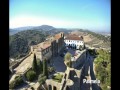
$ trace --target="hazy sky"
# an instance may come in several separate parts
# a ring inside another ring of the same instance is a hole
[[[13,28],[27,26],[37,26],[45,24],[50,25],[55,27],[68,28],[80,28],[93,30],[100,31],[98,30],[104,31],[104,30],[108,31],[112,30],[110,29],[111,25],[111,4],[110,0],[10,0],[10,15],[9,13],[10,21],[10,28]]]

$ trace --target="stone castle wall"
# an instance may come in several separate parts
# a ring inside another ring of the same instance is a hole
[[[76,61],[73,61],[73,66],[72,64],[73,68],[76,68],[80,66],[81,68],[84,63],[86,59],[86,50],[83,50],[81,53],[81,54],[77,59]]]

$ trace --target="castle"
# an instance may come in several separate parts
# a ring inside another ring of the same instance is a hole
[[[30,70],[33,60],[33,54],[35,53],[37,58],[42,61],[43,60],[46,58],[49,61],[54,57],[58,55],[63,52],[63,51],[67,45],[75,47],[74,46],[76,45],[78,48],[79,44],[83,46],[84,46],[83,38],[82,40],[81,37],[75,36],[72,37],[72,40],[70,37],[64,38],[64,33],[62,32],[59,33],[53,36],[48,36],[45,41],[40,43],[36,45],[31,46],[31,50],[29,55],[22,60],[21,64],[15,68],[16,72],[14,75],[15,76],[20,73],[21,74],[23,74],[23,77],[27,71]],[[65,72],[59,72],[62,76],[63,74],[61,82],[57,82],[52,79],[52,78],[47,79],[45,85],[47,89],[46,90],[80,90],[80,81],[82,69],[78,70],[76,69],[79,65],[84,63],[86,59],[86,50],[82,50],[81,53],[79,53],[76,57],[75,55],[73,60],[71,57],[73,63],[72,66],[72,68],[67,67],[67,68]],[[41,85],[37,82],[34,86],[34,89],[37,90],[44,90],[46,89],[43,89]],[[70,45],[65,42],[67,41],[65,40],[68,40],[68,38],[70,42],[73,42],[70,44]],[[13,81],[11,80],[15,78],[14,77],[10,80],[11,81]],[[31,90],[29,87],[28,90]],[[66,63],[64,64],[67,66]],[[73,43],[76,43],[74,44],[74,45],[72,43]],[[77,41],[76,40],[76,39],[77,37]],[[79,42],[77,43],[74,42],[75,42]],[[78,49],[77,47],[76,49]],[[57,74],[56,72],[55,74]]]
[[[81,37],[74,35],[68,35],[65,39],[64,37],[64,33],[60,32],[62,33],[56,34],[57,35],[47,37],[47,39],[43,42],[37,45],[35,45],[31,46],[31,52],[35,53],[38,59],[39,58],[40,60],[44,60],[44,58],[48,58],[46,59],[49,60],[53,57],[56,56],[65,49],[65,46],[77,47],[74,49],[79,49],[80,44],[83,48],[84,44],[83,37]],[[55,81],[51,78],[47,79],[45,84],[43,85],[46,86],[46,90],[80,90],[80,81],[82,69],[78,70],[74,68],[76,68],[81,64],[85,62],[86,58],[86,50],[84,50],[76,57],[74,57],[73,64],[72,63],[72,68],[68,67],[67,68],[65,72],[64,73],[62,72],[58,72],[62,75],[63,75],[61,82],[57,82]],[[38,83],[37,84],[36,89],[39,90],[43,90],[42,86]],[[67,67],[66,63],[65,64]],[[57,74],[56,72],[55,74]]]
[[[31,52],[36,54],[36,57],[40,59],[40,60],[44,60],[44,58],[48,58],[46,59],[48,60],[57,55],[63,50],[65,45],[64,44],[64,33],[62,32],[58,34],[55,34],[57,35],[47,37],[45,41],[39,44],[31,46]]]

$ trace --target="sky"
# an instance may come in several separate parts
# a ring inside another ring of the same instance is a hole
[[[96,31],[111,31],[111,4],[110,0],[10,0],[9,5],[10,6],[9,11],[9,26],[10,28],[14,28],[28,26],[35,26],[46,25],[50,25],[57,28],[75,28],[88,29]]]

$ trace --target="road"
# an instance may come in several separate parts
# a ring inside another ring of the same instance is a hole
[[[87,79],[88,78],[84,77],[88,75],[88,71],[89,65],[88,61],[89,59],[87,54],[86,56],[86,60],[83,64],[82,67],[83,65],[82,69],[80,81],[80,90],[90,90],[90,84],[89,83],[87,84],[88,83],[83,83],[83,79]]]
[[[90,84],[92,85],[84,83],[83,84],[83,79],[88,79],[84,76],[88,76],[88,71],[90,66],[90,74],[91,80],[96,80],[96,79],[93,69],[93,64],[94,58],[91,57],[93,56],[89,56],[91,55],[87,52],[86,62],[84,63],[82,71],[82,75],[80,80],[80,84],[81,90],[90,90],[91,87],[92,89],[93,90],[100,90],[99,86],[96,84]]]
[[[88,62],[89,60],[90,70],[90,75],[92,80],[96,80],[96,79],[93,69],[93,64],[94,58],[92,58],[89,54],[89,58]],[[92,90],[100,90],[100,87],[96,84],[92,84]]]

